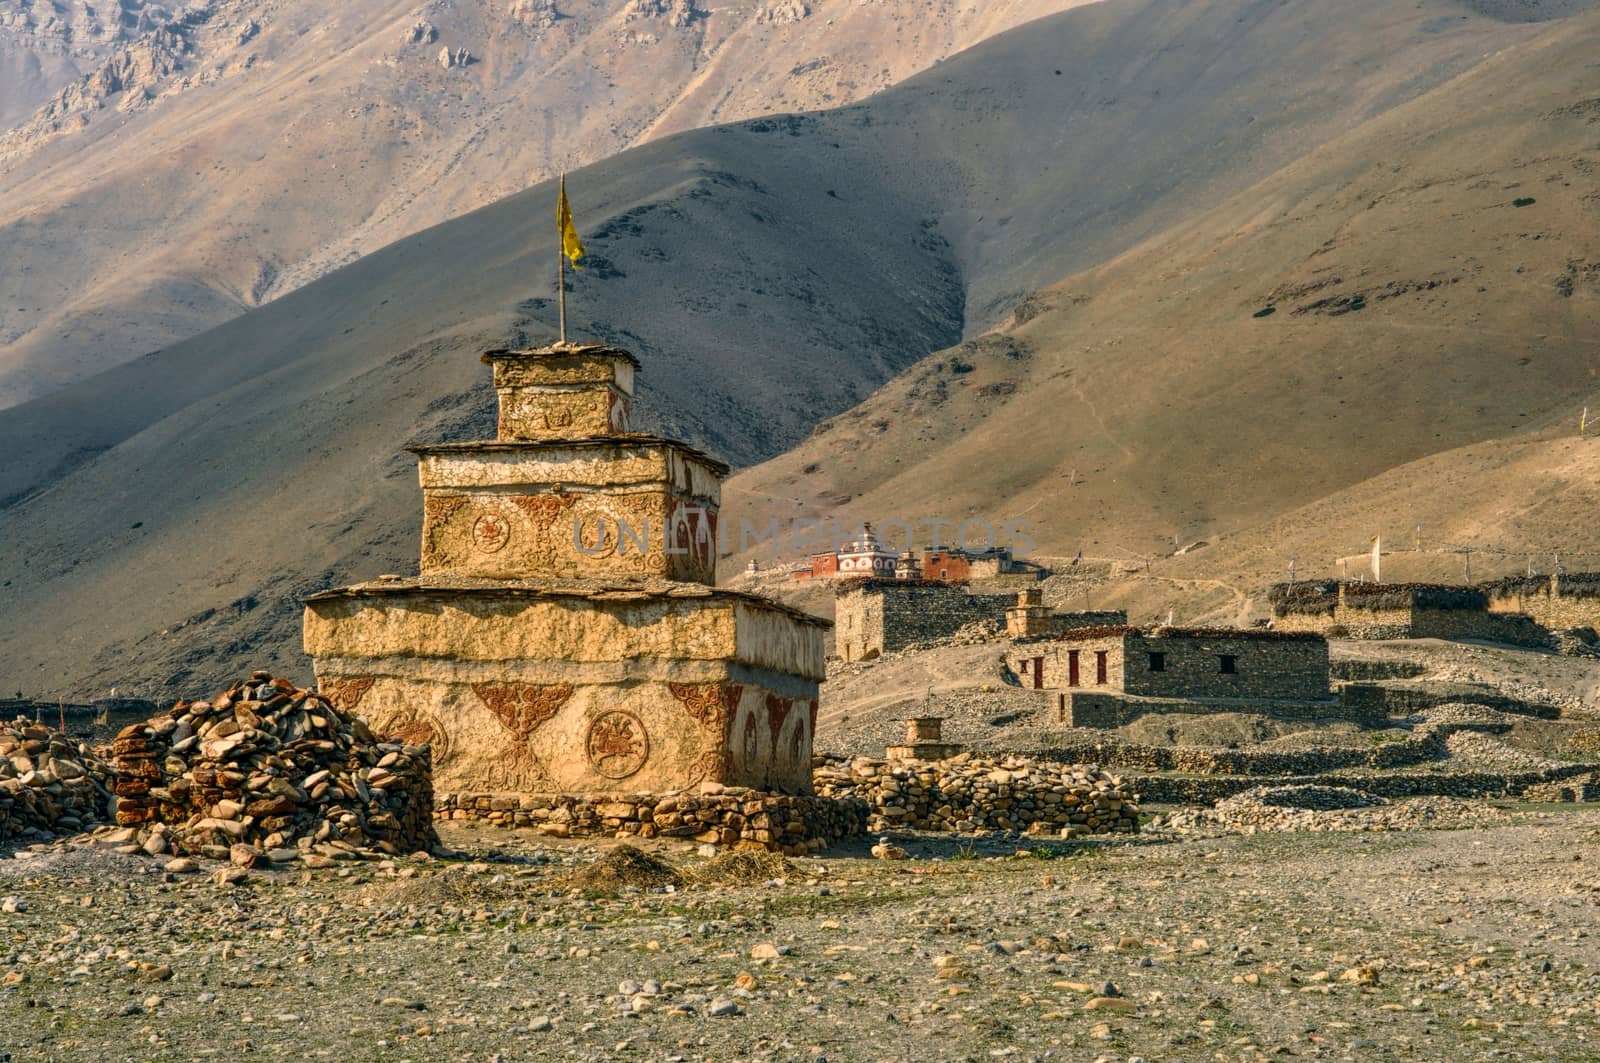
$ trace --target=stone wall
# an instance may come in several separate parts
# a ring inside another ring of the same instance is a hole
[[[937,762],[867,758],[831,759],[819,765],[814,776],[818,794],[862,800],[870,807],[869,831],[907,828],[938,831],[1047,830],[1067,835],[1138,831],[1138,795],[1119,778],[1092,767],[1046,763],[1012,757],[989,759],[965,756]]]
[[[842,585],[837,592],[835,614],[835,652],[847,661],[868,660],[915,644],[947,640],[966,624],[988,621],[1004,624],[1005,608],[1013,602],[1010,595],[974,595],[959,586],[933,581],[890,581],[868,580]]]
[[[1532,788],[1592,773],[1593,764],[1573,764],[1555,768],[1518,772],[1492,772],[1480,771],[1447,773],[1427,771],[1386,774],[1339,773],[1263,778],[1223,777],[1129,776],[1130,784],[1138,786],[1147,802],[1169,804],[1210,804],[1261,785],[1286,786],[1312,785],[1345,787],[1381,797],[1398,798],[1425,796],[1449,796],[1461,798],[1505,798],[1521,796]]]
[[[1274,586],[1271,591],[1274,629],[1285,632],[1316,632],[1332,637],[1372,640],[1419,638],[1470,639],[1543,647],[1549,643],[1548,632],[1535,618],[1507,608],[1517,592],[1507,590],[1496,595],[1482,588],[1415,584],[1340,584],[1324,582]]]
[[[1487,688],[1466,684],[1454,684],[1429,681],[1421,684],[1395,683],[1346,683],[1339,689],[1340,698],[1352,711],[1380,713],[1384,715],[1406,716],[1445,704],[1459,703],[1484,706],[1498,711],[1544,719],[1558,719],[1562,714],[1559,706],[1517,699]]]
[[[717,788],[710,792],[660,794],[554,795],[444,793],[436,799],[435,816],[442,819],[481,821],[493,826],[530,828],[558,837],[676,838],[738,849],[761,849],[802,856],[839,840],[860,835],[865,831],[869,812],[865,802],[851,797],[791,796],[740,788]]]
[[[1061,692],[1060,722],[1067,726],[1109,729],[1124,726],[1150,713],[1198,715],[1222,713],[1247,713],[1278,719],[1352,722],[1364,727],[1382,726],[1388,716],[1383,706],[1358,701],[1352,703],[1336,697],[1313,700],[1267,699],[1208,699],[1143,698],[1108,692]]]
[[[1343,769],[1393,769],[1437,759],[1447,754],[1445,742],[1449,735],[1468,727],[1450,724],[1420,728],[1401,738],[1365,747],[1329,747],[1301,750],[1285,750],[1254,748],[1229,749],[1206,747],[1157,745],[1124,741],[1112,736],[1089,738],[1073,735],[1069,741],[1040,745],[1025,754],[1033,759],[1064,764],[1090,763],[1129,773],[1168,773],[1258,777],[1267,776],[1308,775]]]
[[[1600,573],[1579,573],[1570,575],[1542,576],[1508,579],[1486,586],[1489,610],[1494,613],[1526,614],[1546,630],[1558,631],[1576,627],[1600,630]]]
[[[1336,681],[1369,681],[1413,679],[1425,675],[1428,671],[1427,666],[1415,661],[1399,659],[1344,658],[1330,661],[1330,678]]]

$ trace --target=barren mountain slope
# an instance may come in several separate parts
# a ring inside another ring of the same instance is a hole
[[[1246,531],[1238,557],[1211,546],[1170,564],[1178,575],[1269,580],[1296,554],[1303,573],[1322,573],[1377,533],[1406,538],[1419,521],[1431,543],[1468,541],[1514,553],[1583,549],[1597,468],[1593,448],[1570,439],[1582,404],[1600,405],[1600,120],[1592,56],[1600,53],[1600,16],[1579,16],[1321,149],[1190,223],[1030,299],[1006,329],[925,360],[791,453],[735,477],[726,507],[730,517],[835,511],[858,517],[1024,517],[1044,552],[1138,558]],[[1511,442],[1547,425],[1542,442]]]
[[[702,386],[673,380],[687,432],[741,461],[776,452],[890,370],[926,353],[928,335],[898,331],[900,317],[859,319],[864,336],[829,319],[842,311],[817,301],[812,282],[772,285],[714,244],[731,225],[759,244],[767,218],[726,203],[701,203],[718,228],[706,230],[655,201],[685,194],[678,185],[702,145],[715,144],[712,170],[736,176],[748,151],[754,167],[780,161],[779,179],[754,190],[795,215],[797,230],[772,235],[866,308],[884,294],[850,275],[856,255],[901,276],[900,246],[928,248],[962,281],[960,327],[969,333],[1044,283],[1093,265],[1260,177],[1369,115],[1535,30],[1467,16],[1455,0],[1431,0],[1399,15],[1375,0],[1333,9],[1255,0],[1179,5],[1170,0],[1116,0],[1056,16],[1002,37],[855,109],[761,120],[725,139],[686,139],[656,152],[618,157],[595,178],[576,175],[572,187],[580,221],[615,268],[602,264],[583,296],[592,320],[647,336],[653,347],[688,354],[716,346],[699,332],[710,299],[746,312],[768,300],[811,320],[798,347],[749,314],[745,323],[720,321],[780,360],[802,351],[822,385],[798,411],[787,396],[756,398],[785,412],[749,421],[757,432],[701,435]],[[131,370],[1,417],[0,506],[214,389],[235,386],[316,339],[384,354],[467,320],[498,342],[510,317],[550,320],[549,307],[517,304],[546,285],[548,190],[499,211],[493,231],[525,226],[529,268],[494,291],[472,272],[484,261],[470,241],[474,226],[445,231],[429,247],[449,248],[421,296],[407,298],[404,331],[334,325],[343,309],[313,298],[329,314],[320,331],[302,321],[303,310],[270,313]],[[916,218],[921,234],[898,230],[889,244],[868,236],[901,208]],[[325,291],[384,287],[386,265],[373,265]],[[942,322],[950,311],[938,289],[896,306],[898,316],[927,304]],[[637,211],[647,207],[673,231],[639,243]],[[667,262],[666,287],[641,286],[636,270]],[[434,298],[450,309],[441,320],[411,312]],[[710,269],[686,269],[676,259],[699,254],[716,262]],[[849,355],[847,371],[819,359],[821,349]],[[294,321],[296,347],[282,347],[283,321]],[[912,262],[907,291],[924,284]],[[673,284],[695,289],[687,303]],[[635,251],[646,263],[625,265]]]
[[[1252,616],[1265,616],[1268,608],[1260,589],[1285,577],[1287,559],[1293,557],[1301,579],[1339,576],[1343,559],[1351,577],[1369,575],[1371,535],[1382,537],[1382,577],[1389,581],[1459,581],[1469,574],[1473,581],[1553,569],[1558,562],[1575,571],[1600,569],[1600,544],[1594,536],[1594,516],[1600,505],[1600,437],[1577,438],[1573,420],[1558,428],[1514,438],[1471,444],[1407,463],[1202,550],[1163,561],[1151,568],[1158,577],[1182,580],[1204,572],[1242,590]]]
[[[1458,4],[1434,0],[1400,14],[1376,0],[1339,6],[1115,1],[1065,13],[990,42],[892,91],[837,112],[772,119],[663,139],[574,174],[570,183],[593,257],[572,292],[574,334],[619,340],[644,358],[642,406],[658,425],[743,463],[800,441],[818,418],[846,408],[923,354],[956,343],[976,307],[1104,260],[1163,223],[1220,201],[1331,134],[1475,61],[1488,49],[1540,30],[1466,17]],[[549,286],[551,189],[547,184],[393,245],[214,331],[0,414],[0,588],[0,671],[30,691],[205,688],[251,659],[300,668],[296,592],[414,566],[420,505],[405,440],[481,436],[492,431],[481,347],[550,336]],[[983,469],[1005,468],[1003,449]]]
[[[1224,535],[1179,555],[1132,560],[1110,548],[1104,556],[1113,564],[1091,564],[1085,579],[1061,581],[1058,602],[1076,607],[1123,608],[1140,621],[1161,620],[1171,614],[1178,623],[1243,624],[1269,616],[1268,586],[1287,578],[1288,562],[1294,558],[1297,579],[1370,578],[1371,536],[1382,538],[1382,578],[1389,582],[1457,582],[1552,571],[1559,562],[1570,571],[1600,570],[1600,546],[1593,534],[1594,513],[1600,504],[1600,437],[1577,438],[1575,419],[1535,433],[1454,448],[1402,465],[1235,534]]]
[[[19,266],[0,272],[0,407],[202,331],[394,240],[663,133],[775,111],[832,106],[865,97],[1001,30],[1087,0],[806,0],[748,0],[712,6],[696,0],[614,0],[558,5],[552,0],[429,0],[209,0],[180,6],[120,1],[126,25],[110,36],[98,29],[118,10],[64,2],[0,0],[0,113],[31,100],[39,110],[0,121],[0,257]],[[92,37],[115,46],[93,49],[74,43]],[[59,91],[40,102],[40,85]]]

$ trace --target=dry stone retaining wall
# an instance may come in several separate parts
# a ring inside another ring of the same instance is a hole
[[[1279,699],[1240,699],[1148,698],[1126,697],[1111,693],[1068,691],[1060,694],[1063,699],[1058,722],[1074,727],[1109,729],[1125,726],[1148,714],[1205,715],[1234,712],[1287,720],[1335,720],[1355,723],[1365,727],[1384,726],[1387,715],[1384,705],[1365,702],[1348,702],[1341,698],[1306,701]]]
[[[1430,682],[1425,685],[1408,685],[1398,682],[1393,684],[1381,683],[1350,683],[1340,687],[1340,700],[1354,711],[1386,716],[1407,716],[1446,704],[1472,704],[1508,713],[1544,719],[1559,719],[1562,713],[1559,706],[1513,698],[1490,689],[1471,685]]]
[[[439,797],[435,815],[442,819],[477,820],[494,826],[533,828],[558,837],[669,837],[739,849],[759,849],[801,856],[842,839],[863,834],[870,811],[863,800],[844,798],[784,795],[741,788],[716,788],[713,792],[599,795],[444,794]]]
[[[1067,743],[1038,749],[1029,754],[1032,759],[1065,764],[1094,763],[1129,772],[1166,772],[1249,777],[1310,774],[1362,767],[1396,768],[1445,756],[1444,739],[1457,728],[1452,725],[1424,729],[1395,741],[1387,741],[1369,748],[1331,748],[1291,751],[1233,750],[1183,746],[1163,746],[1117,741]]]
[[[1393,798],[1428,796],[1446,796],[1464,798],[1500,798],[1521,796],[1533,788],[1593,773],[1593,764],[1573,764],[1555,768],[1522,772],[1438,772],[1426,771],[1386,774],[1334,773],[1269,777],[1227,777],[1129,776],[1130,785],[1137,786],[1148,802],[1180,804],[1210,804],[1266,783],[1275,786],[1297,786],[1308,785],[1348,787],[1378,796]]]
[[[1415,661],[1403,660],[1380,660],[1360,658],[1345,658],[1331,661],[1329,667],[1330,679],[1345,682],[1355,681],[1360,682],[1413,679],[1427,674],[1427,667]]]
[[[813,779],[819,795],[865,800],[871,810],[868,830],[910,828],[938,831],[1018,830],[1055,830],[1067,835],[1137,831],[1140,796],[1121,779],[1092,766],[1055,764],[1018,758],[988,759],[965,756],[938,762],[891,760],[861,757],[828,761],[818,766]]]

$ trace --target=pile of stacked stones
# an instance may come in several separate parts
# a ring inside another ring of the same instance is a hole
[[[0,840],[28,834],[72,834],[101,819],[110,803],[103,781],[104,769],[83,746],[42,725],[20,718],[9,724],[0,724]]]
[[[672,837],[738,849],[767,850],[797,856],[818,850],[831,842],[863,833],[869,812],[864,801],[787,795],[708,783],[697,793],[609,795],[444,795],[439,802],[440,818],[478,820],[505,827],[531,827],[556,837]]]
[[[813,774],[818,795],[835,798],[857,797],[866,801],[870,810],[869,831],[904,828],[939,831],[1056,830],[1061,836],[1138,831],[1138,797],[1121,779],[1094,766],[1060,764],[1015,758],[989,759],[965,756],[938,762],[887,760],[863,757],[819,764]]]
[[[378,740],[360,718],[345,717],[326,697],[260,671],[209,701],[179,702],[168,712],[123,729],[112,745],[116,822],[132,832],[126,840],[153,854],[172,853],[228,859],[242,867],[299,860],[316,867],[375,848],[391,855],[433,848],[431,749]]]

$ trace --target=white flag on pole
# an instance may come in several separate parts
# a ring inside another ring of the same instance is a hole
[[[1381,582],[1381,542],[1379,536],[1374,536],[1372,540],[1371,565],[1374,583]]]

